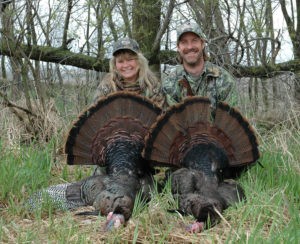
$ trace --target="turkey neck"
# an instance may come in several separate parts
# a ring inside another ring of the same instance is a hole
[[[117,141],[107,146],[106,152],[105,159],[108,166],[107,169],[107,173],[111,175],[112,174],[122,174],[122,173],[135,176],[142,170],[141,161],[141,151],[143,146],[142,143],[130,141],[131,140],[124,140],[120,141]]]

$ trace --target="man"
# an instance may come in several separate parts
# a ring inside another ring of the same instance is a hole
[[[207,40],[205,36],[198,25],[188,23],[179,27],[177,31],[177,48],[179,61],[181,65],[177,66],[162,83],[163,89],[166,96],[166,101],[169,106],[181,102],[186,96],[206,96],[210,99],[212,108],[216,108],[218,101],[225,101],[234,106],[234,96],[233,92],[235,85],[235,80],[226,70],[208,61],[209,58],[206,45]],[[217,213],[222,211],[228,207],[231,203],[227,205],[225,198],[234,199],[232,203],[237,202],[244,197],[242,188],[236,183],[223,182],[223,175],[217,175],[218,179],[211,177],[204,169],[213,169],[213,163],[217,159],[212,157],[215,149],[216,151],[215,157],[219,157],[223,151],[218,148],[214,148],[214,150],[202,150],[203,154],[199,153],[199,161],[193,161],[193,165],[176,170],[171,174],[172,184],[172,192],[176,195],[179,200],[179,209],[185,213],[194,215],[197,221],[186,228],[191,232],[197,232],[202,231],[206,223],[217,223],[219,217]],[[198,192],[192,188],[197,185],[201,185],[203,192]],[[227,168],[222,168],[222,173],[229,171],[228,176],[231,176],[231,169]],[[197,146],[205,148],[205,143],[198,142]],[[191,175],[199,174],[199,178],[191,178]],[[209,160],[204,159],[203,155],[207,155]],[[220,158],[220,163],[225,163],[221,160]],[[181,187],[185,191],[180,191]],[[224,186],[225,191],[221,188]],[[206,178],[210,180],[205,181]],[[191,188],[187,187],[188,184]],[[222,197],[219,197],[221,193]],[[214,170],[219,171],[219,169]]]
[[[232,92],[235,86],[235,80],[226,70],[208,61],[209,56],[208,55],[206,44],[207,41],[205,36],[198,25],[196,24],[187,23],[179,27],[177,31],[177,48],[179,61],[181,65],[172,70],[167,78],[162,82],[163,90],[166,96],[166,103],[170,106],[181,101],[184,97],[197,95],[202,96],[207,96],[210,98],[213,108],[219,100],[226,101],[233,105],[234,98]]]

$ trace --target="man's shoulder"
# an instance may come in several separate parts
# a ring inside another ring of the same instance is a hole
[[[167,85],[172,84],[183,76],[183,72],[184,70],[182,65],[178,65],[174,67],[173,67],[170,71],[166,76],[166,78],[162,80],[162,82],[163,86]]]
[[[209,76],[218,77],[222,77],[228,79],[234,79],[234,77],[224,68],[218,65],[207,61],[205,64],[206,68],[206,70]]]
[[[206,61],[205,64],[205,68],[208,76],[219,77],[222,75],[223,71],[223,69],[219,66],[208,61]]]
[[[178,66],[174,66],[162,81],[162,89],[164,93],[169,94],[174,94],[178,89],[178,80],[180,80],[182,78],[184,69],[183,69],[182,65],[176,65]]]
[[[174,77],[183,75],[184,69],[182,65],[177,65],[173,67],[167,75],[167,77]]]

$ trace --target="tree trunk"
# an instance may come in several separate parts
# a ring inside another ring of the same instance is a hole
[[[287,24],[289,35],[291,39],[293,47],[294,59],[296,59],[300,58],[300,6],[300,1],[298,0],[296,2],[296,8],[297,12],[296,19],[293,18],[295,14],[292,14],[292,18],[288,13],[287,6],[285,0],[279,0],[282,12],[284,17]],[[295,88],[294,94],[295,100],[299,106],[300,102],[300,72],[297,70],[295,70],[295,84],[294,88]],[[291,8],[293,11],[293,1],[291,1],[290,6],[291,4]]]
[[[295,84],[294,88],[295,90],[294,94],[295,100],[298,106],[299,104],[300,106],[300,72],[298,71],[296,72],[295,73]]]
[[[161,5],[160,1],[154,0],[133,0],[133,5],[132,9],[133,13],[132,23],[133,31],[133,38],[137,40],[141,48],[142,52],[146,53],[151,51],[154,40],[155,42],[156,33],[160,26]]]
[[[46,97],[45,95],[45,91],[42,87],[40,75],[41,74],[40,65],[40,61],[35,60],[34,64],[35,64],[32,68],[33,78],[34,76],[33,82],[36,92],[36,96],[38,99],[36,100],[39,100],[39,104],[38,108],[40,108],[44,113],[45,111],[45,101]],[[28,33],[26,36],[28,43],[32,43],[33,45],[37,45],[38,41],[37,42],[37,37],[35,29],[35,25],[31,7],[29,3],[26,3],[26,21]],[[30,61],[28,58],[28,63],[30,63]],[[27,65],[25,61],[24,65]]]
[[[69,25],[71,14],[71,13],[73,5],[73,0],[68,0],[67,10],[65,18],[64,28],[63,31],[62,43],[61,47],[64,49],[67,49],[68,41],[69,43],[68,38]]]

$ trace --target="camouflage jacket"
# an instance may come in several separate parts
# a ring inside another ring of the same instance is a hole
[[[128,85],[124,85],[121,79],[116,81],[112,81],[112,76],[109,72],[100,82],[100,83],[97,88],[94,97],[94,102],[95,102],[100,98],[104,96],[106,96],[113,92],[118,91],[127,91],[136,92],[136,93],[149,98],[158,104],[158,105],[163,106],[165,102],[164,95],[162,91],[161,83],[157,83],[155,87],[151,90],[147,87],[143,89],[140,86],[138,82]]]
[[[195,95],[200,96],[205,96],[209,97],[214,107],[216,104],[216,100],[221,101],[226,101],[230,104],[235,106],[234,101],[236,99],[235,88],[236,87],[235,80],[232,75],[231,75],[224,69],[207,61],[206,61],[204,66],[204,70],[201,76],[196,79],[192,77],[185,71],[182,65],[178,66],[173,70],[170,73],[166,79],[162,81],[163,91],[166,96],[166,102],[168,106],[170,106],[183,100],[187,96],[191,96]]]

